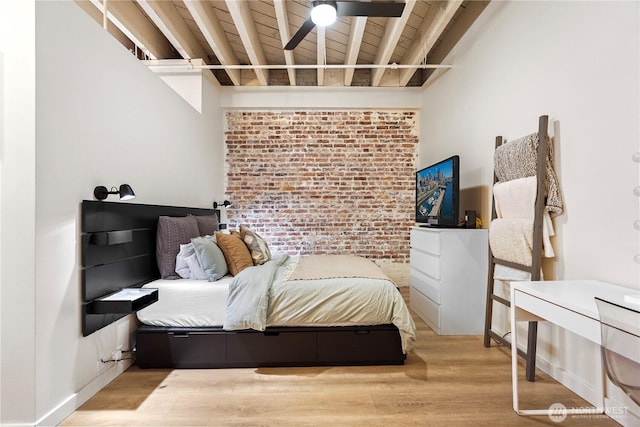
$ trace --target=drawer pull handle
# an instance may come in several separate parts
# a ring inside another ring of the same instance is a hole
[[[189,338],[189,333],[171,333],[174,338]]]
[[[367,330],[357,330],[359,331],[355,331],[355,335],[367,335],[371,332]]]

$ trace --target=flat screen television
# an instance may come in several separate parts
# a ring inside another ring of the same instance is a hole
[[[459,156],[456,155],[416,171],[416,194],[415,221],[421,226],[446,227],[457,227],[459,222]]]

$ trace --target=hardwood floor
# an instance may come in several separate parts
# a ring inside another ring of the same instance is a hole
[[[276,368],[200,370],[143,370],[133,366],[101,391],[65,420],[61,425],[68,426],[392,426],[609,426],[619,425],[605,415],[569,416],[559,424],[546,416],[522,417],[513,413],[511,397],[510,351],[493,343],[491,348],[483,347],[481,336],[438,336],[414,315],[417,328],[417,344],[403,366]],[[587,403],[564,387],[540,372],[534,384],[521,379],[521,408],[542,408],[559,401],[568,407],[587,407]],[[408,290],[403,287],[403,295],[407,298]]]

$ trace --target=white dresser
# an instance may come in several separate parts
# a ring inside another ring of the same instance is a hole
[[[410,307],[439,335],[481,335],[484,330],[484,320],[489,251],[488,246],[488,229],[453,229],[412,227],[410,238]]]

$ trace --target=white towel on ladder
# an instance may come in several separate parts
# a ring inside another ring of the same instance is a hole
[[[537,191],[537,176],[530,176],[532,177],[521,178],[494,184],[493,193],[497,218],[504,218],[513,219],[518,218],[523,219],[527,218],[533,220],[535,209],[535,203]],[[549,237],[555,235],[551,218],[549,212],[545,209],[543,212],[543,242],[544,256],[551,259],[555,254]]]

